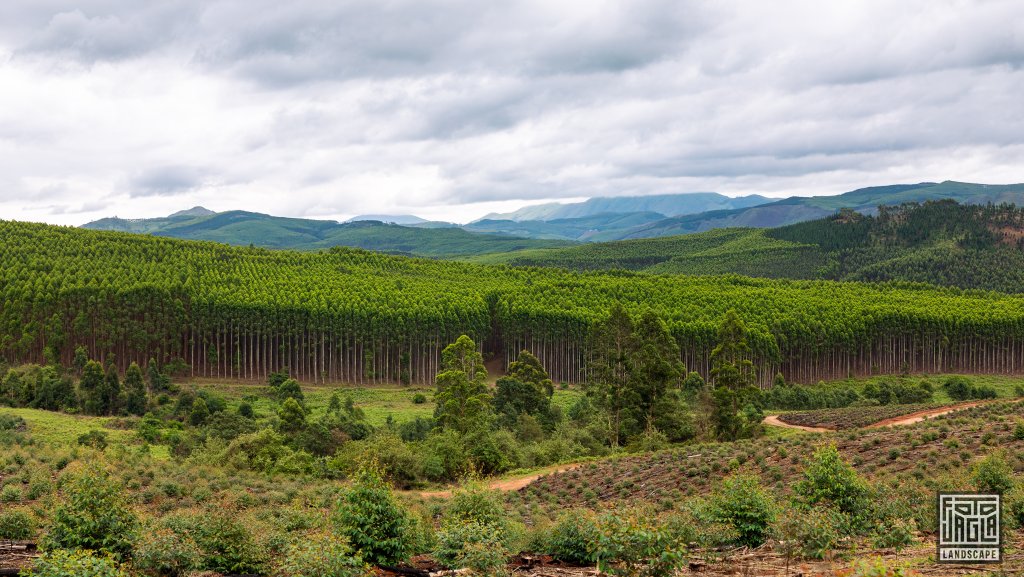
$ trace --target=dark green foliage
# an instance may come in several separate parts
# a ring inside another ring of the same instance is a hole
[[[290,433],[295,433],[302,430],[306,424],[306,412],[295,398],[289,397],[282,404],[278,412],[278,416],[280,419],[280,428],[283,432]]]
[[[232,440],[242,435],[253,433],[258,429],[256,423],[252,418],[248,418],[239,413],[234,413],[223,411],[208,416],[205,422],[205,432],[211,437],[227,440]]]
[[[304,396],[300,385],[296,379],[288,378],[276,387],[276,395],[279,401],[283,403],[290,398],[295,400],[300,404],[304,404]]]
[[[367,466],[358,470],[353,479],[351,486],[344,491],[338,501],[334,511],[333,518],[336,527],[366,562],[377,565],[393,565],[405,560],[412,552],[413,536],[410,516],[398,502],[379,471],[374,466]]]
[[[943,384],[943,388],[951,398],[957,401],[963,401],[975,399],[989,399],[996,398],[997,394],[994,388],[987,386],[976,386],[969,378],[961,376],[953,376],[945,380]]]
[[[595,551],[599,537],[599,528],[596,516],[589,511],[579,510],[569,510],[562,514],[550,532],[548,539],[548,552],[556,559],[564,562],[582,565],[596,563]]]
[[[824,385],[811,386],[797,385],[775,386],[762,393],[761,400],[767,408],[794,410],[795,409],[818,409],[847,407],[861,400],[860,395],[851,386],[839,385],[832,386]]]
[[[98,430],[92,430],[78,436],[77,441],[79,445],[91,447],[103,451],[108,445],[107,435],[105,432]]]
[[[507,513],[502,506],[496,493],[471,482],[454,493],[445,512],[440,529],[437,534],[437,544],[433,553],[439,561],[449,567],[468,567],[485,574],[493,573],[504,566],[511,551],[511,536]]]
[[[904,379],[894,380],[887,379],[877,383],[871,382],[864,387],[864,396],[875,401],[882,405],[897,404],[918,404],[932,401],[933,393],[931,385],[926,381],[914,383]]]
[[[146,411],[146,405],[147,401],[145,384],[142,371],[138,364],[133,362],[129,367],[125,374],[124,387],[126,394],[125,409],[129,414],[142,416]]]
[[[84,549],[112,555],[122,560],[129,558],[138,528],[138,520],[124,499],[123,488],[99,466],[91,466],[64,479],[63,498],[53,513],[42,547],[46,550],[71,549]]]
[[[658,577],[674,574],[685,565],[685,543],[681,541],[678,534],[648,512],[634,511],[610,511],[598,517],[599,535],[595,549],[598,568],[602,573],[630,577]]]
[[[0,413],[0,431],[12,431],[24,429],[26,424],[23,418],[19,416],[7,413]]]
[[[84,398],[84,404],[83,408],[86,413],[96,415],[106,414],[107,410],[106,404],[106,398],[104,394],[104,375],[102,365],[95,361],[88,361],[82,371],[82,376],[79,383],[79,388]]]
[[[193,401],[191,410],[189,414],[189,423],[194,426],[199,426],[205,423],[210,414],[206,401],[202,398],[197,398]]]

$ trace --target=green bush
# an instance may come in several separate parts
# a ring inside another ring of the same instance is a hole
[[[758,478],[747,474],[737,474],[726,478],[711,499],[710,510],[715,521],[731,525],[738,535],[738,543],[745,546],[756,547],[764,543],[769,534],[770,527],[775,518],[777,506],[770,494],[762,487]]]
[[[23,492],[21,486],[18,484],[10,484],[3,487],[0,491],[0,503],[17,503],[23,500]]]
[[[506,573],[504,569],[510,552],[507,548],[503,535],[494,531],[493,527],[474,521],[447,522],[436,534],[437,542],[433,554],[441,564],[451,568],[467,568],[485,575],[502,575]]]
[[[1014,486],[1014,471],[1007,461],[1004,454],[1000,451],[988,455],[972,467],[971,478],[977,490],[983,492],[1005,494],[1010,492]]]
[[[284,552],[283,559],[274,573],[276,577],[359,577],[367,574],[366,568],[360,557],[354,553],[348,543],[341,537],[323,532],[302,535],[293,541]]]
[[[133,551],[133,567],[145,575],[156,577],[179,577],[203,566],[203,553],[193,539],[187,535],[179,535],[167,528],[155,528],[142,533]]]
[[[434,554],[442,564],[455,568],[468,567],[486,574],[495,574],[499,567],[503,567],[511,551],[512,532],[507,514],[497,494],[472,481],[453,494],[445,513],[441,528],[437,533],[437,543]]]
[[[92,430],[78,436],[77,441],[78,445],[91,447],[101,451],[105,449],[108,445],[108,437],[105,432],[97,430]]]
[[[547,552],[554,558],[561,561],[582,565],[596,562],[595,551],[599,533],[596,517],[590,512],[582,510],[571,510],[563,513],[548,535]]]
[[[8,413],[0,413],[0,431],[11,431],[22,430],[26,427],[26,423],[22,417]]]
[[[258,545],[247,525],[237,517],[237,512],[222,507],[214,510],[201,513],[178,513],[163,518],[161,522],[162,527],[169,529],[182,541],[192,539],[201,552],[201,569],[232,574],[260,573],[264,570],[267,559],[267,552]]]
[[[819,448],[813,455],[806,466],[803,479],[796,484],[795,491],[806,505],[831,504],[843,513],[865,523],[864,515],[867,511],[870,487],[849,464],[844,461],[833,443]]]
[[[57,550],[46,553],[35,562],[30,573],[31,577],[127,577],[127,573],[122,570],[114,559],[108,556],[98,556],[89,551],[79,550],[72,551],[62,550]]]
[[[109,476],[99,465],[93,465],[78,473],[72,474],[65,479],[63,499],[54,511],[47,535],[42,544],[44,550],[63,549],[84,549],[112,555],[122,560],[130,555],[138,525],[138,519],[123,498],[123,487]]]
[[[426,403],[428,399],[425,394],[421,393],[416,393],[412,398],[413,403],[418,405]]]
[[[599,571],[612,575],[619,575],[627,577],[660,577],[673,574],[685,565],[685,544],[679,541],[676,534],[670,531],[647,511],[634,510],[625,512],[607,512],[598,519],[599,535],[595,550],[595,555]]]
[[[29,540],[35,536],[36,528],[35,521],[29,513],[23,510],[17,509],[12,509],[0,512],[0,540]]]
[[[396,499],[377,467],[365,466],[357,471],[350,487],[343,492],[337,503],[334,513],[334,522],[339,531],[366,562],[377,565],[393,565],[406,559],[412,552],[414,538],[409,515]]]
[[[805,558],[823,559],[834,551],[847,529],[848,519],[845,515],[833,507],[821,506],[810,508],[799,506],[785,508],[778,516],[772,527],[773,536],[780,541],[781,548],[787,557],[797,555]]]

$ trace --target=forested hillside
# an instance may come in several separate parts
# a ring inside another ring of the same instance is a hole
[[[553,266],[578,270],[623,269],[659,273],[710,274],[730,273],[769,278],[923,282],[951,286],[1013,292],[1024,292],[1024,211],[1009,205],[989,206],[961,205],[949,200],[882,208],[876,215],[863,215],[847,209],[831,217],[774,229],[723,229],[690,235],[583,245],[564,249],[525,251],[513,254],[485,255],[474,260],[484,263],[506,263],[519,266]]]
[[[390,253],[436,258],[452,258],[494,252],[507,252],[530,248],[563,247],[573,243],[560,240],[537,240],[505,234],[487,234],[467,231],[455,226],[403,226],[368,220],[340,223],[333,221],[279,217],[244,211],[233,211],[218,213],[192,210],[162,218],[130,220],[114,218],[104,219],[83,225],[89,229],[150,234],[183,239],[215,241],[233,245],[312,250],[346,246]]]
[[[4,221],[0,226],[0,352],[10,361],[42,361],[49,357],[70,364],[76,345],[84,345],[92,357],[105,359],[113,353],[120,367],[135,362],[183,360],[196,375],[261,379],[286,366],[304,380],[431,382],[441,348],[463,332],[506,361],[525,348],[537,354],[556,381],[580,381],[587,361],[589,329],[617,303],[637,313],[650,309],[666,322],[680,346],[686,366],[706,376],[718,325],[728,309],[734,309],[746,324],[762,383],[778,372],[800,382],[874,372],[1020,372],[1024,355],[1024,297],[903,285],[760,280],[738,277],[653,276],[617,273],[573,273],[555,269],[493,267],[397,257],[347,248],[316,253],[269,250]]]

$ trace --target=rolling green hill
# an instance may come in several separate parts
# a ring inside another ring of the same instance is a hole
[[[411,227],[366,220],[346,223],[330,221],[279,217],[244,211],[213,213],[199,207],[163,218],[132,220],[108,218],[86,224],[83,228],[149,234],[191,240],[206,240],[235,245],[308,250],[345,246],[391,253],[437,258],[461,257],[492,252],[508,252],[531,248],[565,247],[573,243],[557,240],[536,240],[518,236],[487,234],[467,231],[457,227]]]
[[[560,267],[577,270],[622,269],[659,273],[715,274],[731,273],[770,278],[926,282],[943,285],[1014,292],[1024,292],[1024,211],[1009,205],[991,206],[962,205],[949,200],[882,209],[877,215],[865,215],[846,209],[830,217],[772,229],[731,228],[686,235],[590,244],[562,249],[532,250],[511,254],[485,255],[472,259],[481,263]]]

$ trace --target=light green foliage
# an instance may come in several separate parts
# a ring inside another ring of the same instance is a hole
[[[1001,451],[997,451],[986,456],[973,466],[971,472],[971,479],[976,489],[982,492],[1005,494],[1010,492],[1015,487],[1014,471],[1007,461],[1005,454]]]
[[[795,486],[795,492],[806,505],[829,504],[834,506],[843,513],[861,519],[866,512],[871,488],[842,457],[834,444],[828,444],[817,449],[806,466],[803,477]]]
[[[203,566],[203,552],[188,533],[179,534],[169,529],[160,527],[150,527],[141,532],[132,554],[132,566],[143,574],[154,577],[179,577]]]
[[[67,549],[84,549],[112,555],[120,559],[128,559],[137,534],[138,518],[126,503],[123,489],[99,464],[88,466],[78,472],[69,474],[63,481],[63,498],[53,513],[47,533],[42,545],[44,550]]]
[[[354,553],[345,538],[326,532],[315,532],[297,536],[287,547],[281,562],[274,572],[275,577],[359,577],[369,574],[360,557]]]
[[[774,522],[777,506],[769,492],[762,487],[758,478],[747,474],[735,474],[723,480],[721,485],[712,497],[710,503],[710,511],[715,521],[731,525],[738,535],[738,543],[750,547],[760,546],[768,538],[770,526]]]
[[[115,559],[110,557],[97,555],[89,551],[80,550],[74,551],[58,550],[46,553],[35,562],[29,575],[33,577],[128,577],[128,574],[119,567]]]
[[[479,352],[475,343],[467,335],[463,335],[442,351],[442,371],[437,375],[435,399],[436,404],[435,418],[441,428],[454,430],[463,433],[473,429],[487,426],[491,412],[491,397],[486,384],[487,373],[482,356]]]
[[[229,574],[259,574],[265,569],[268,554],[255,540],[251,530],[238,516],[238,512],[221,508],[194,514],[186,513],[176,514],[162,519],[162,525],[174,533],[182,541],[174,547],[188,548],[187,542],[190,538],[200,550],[201,564],[199,568]],[[183,553],[188,557],[192,553]]]
[[[468,568],[482,575],[499,576],[507,574],[505,567],[510,552],[500,535],[494,532],[492,527],[475,521],[447,522],[436,534],[437,542],[433,552],[436,559],[444,565],[453,568]]]
[[[0,512],[0,540],[28,540],[34,537],[36,530],[36,522],[27,510],[7,507]]]
[[[367,465],[357,471],[350,486],[342,493],[334,509],[333,521],[340,534],[345,537],[357,553],[368,563],[379,565],[393,565],[404,560],[411,554],[414,537],[409,514],[396,499],[380,472],[375,466]]]
[[[604,573],[629,577],[659,577],[672,574],[685,565],[685,543],[680,542],[677,536],[648,511],[632,510],[607,512],[599,517],[599,535],[595,551],[598,568]]]
[[[824,559],[833,553],[846,531],[847,520],[845,515],[832,507],[822,506],[811,507],[801,506],[791,507],[787,506],[780,511],[771,528],[774,538],[779,540],[781,549],[788,559],[797,556],[814,559]]]

